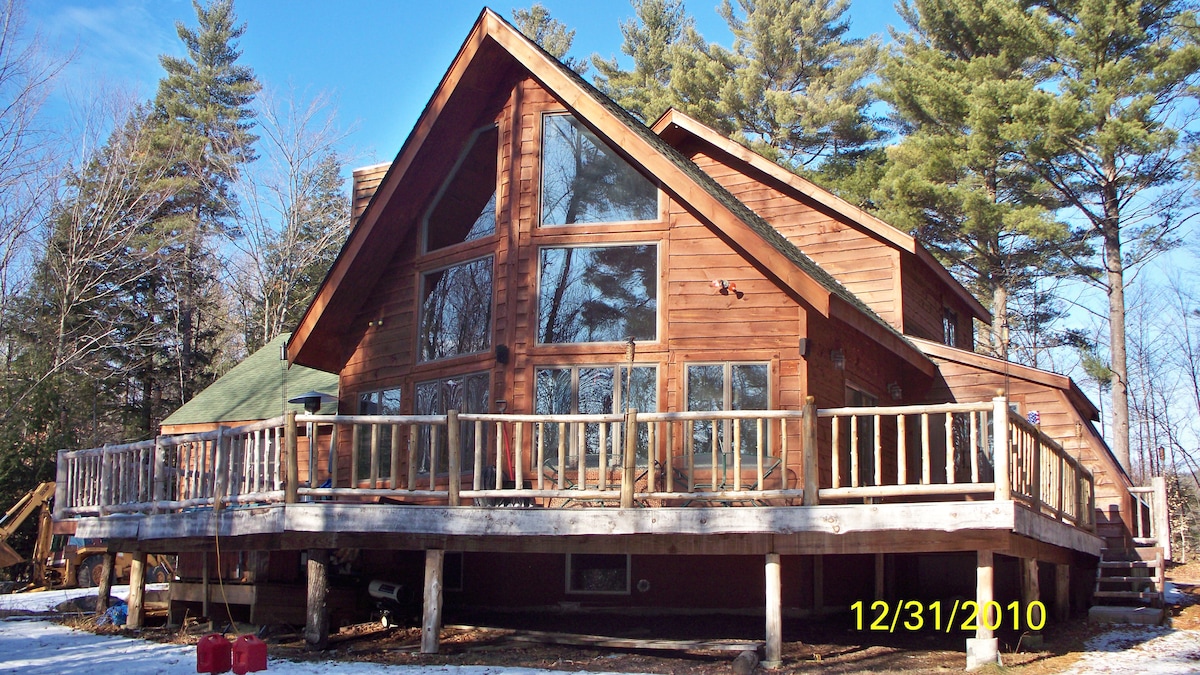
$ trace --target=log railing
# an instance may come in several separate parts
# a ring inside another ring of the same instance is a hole
[[[1046,433],[1015,412],[1009,411],[1007,415],[1011,483],[1010,492],[1013,499],[1024,503],[1035,511],[1089,530],[1094,528],[1094,481],[1091,472]]]
[[[459,413],[391,416],[286,416],[241,427],[59,454],[56,516],[60,518],[128,512],[157,513],[251,503],[346,500],[482,506],[791,505],[963,497],[1015,499],[1044,514],[1084,528],[1092,528],[1094,492],[1091,473],[1039,429],[1010,413],[1004,398],[984,403],[817,409],[811,399],[801,411],[630,412],[605,415],[519,415]]]

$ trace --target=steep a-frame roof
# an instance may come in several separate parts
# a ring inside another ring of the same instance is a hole
[[[362,290],[374,281],[391,258],[405,233],[395,228],[408,226],[416,219],[397,217],[418,207],[396,199],[406,181],[427,179],[428,170],[419,163],[433,154],[423,150],[436,133],[465,133],[480,111],[474,109],[492,92],[499,75],[516,68],[528,73],[559,100],[584,124],[604,139],[718,232],[722,239],[784,288],[825,316],[837,317],[875,340],[924,373],[933,374],[933,363],[889,325],[771,226],[653,132],[489,9],[484,10],[352,232],[288,345],[289,360],[319,368],[339,371],[352,349],[341,337],[366,296]]]
[[[669,109],[650,126],[652,130],[673,145],[678,145],[682,137],[689,136],[700,140],[716,148],[747,166],[769,176],[790,189],[799,199],[840,216],[843,221],[900,251],[914,256],[970,308],[974,317],[988,324],[992,318],[989,311],[968,291],[919,243],[910,235],[890,225],[867,212],[725,136],[710,127],[675,109]]]

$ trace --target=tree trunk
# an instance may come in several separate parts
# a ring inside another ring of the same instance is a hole
[[[1008,360],[1008,344],[1007,305],[1008,291],[1003,285],[998,284],[993,288],[992,309],[993,316],[992,323],[992,340],[995,357],[1004,360]]]
[[[1104,185],[1105,200],[1104,204],[1105,216],[1102,228],[1109,307],[1111,385],[1112,389],[1112,451],[1126,472],[1130,472],[1129,416],[1126,339],[1126,313],[1124,293],[1123,268],[1120,233],[1120,219],[1115,184]]]

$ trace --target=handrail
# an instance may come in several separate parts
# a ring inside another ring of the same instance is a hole
[[[486,505],[499,498],[544,506],[662,503],[818,504],[827,501],[931,499],[990,494],[994,500],[1016,499],[1042,513],[1082,527],[1091,527],[1094,484],[1090,471],[1042,431],[1009,411],[1005,398],[988,402],[817,409],[811,398],[801,410],[704,411],[542,415],[455,412],[440,415],[288,415],[236,427],[84,450],[59,451],[60,517],[136,512],[161,513],[189,508],[320,499],[396,499],[424,503]]]

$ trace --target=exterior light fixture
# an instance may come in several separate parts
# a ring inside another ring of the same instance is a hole
[[[316,414],[320,409],[324,403],[337,402],[337,397],[326,393],[315,391],[311,391],[289,399],[287,403],[298,404],[302,404],[306,412],[310,414]]]
[[[893,400],[899,400],[902,398],[903,394],[901,386],[897,382],[893,382],[888,385],[888,390],[889,394]]]
[[[844,352],[840,349],[835,349],[830,351],[830,358],[835,368],[839,370],[844,370],[846,361]]]

